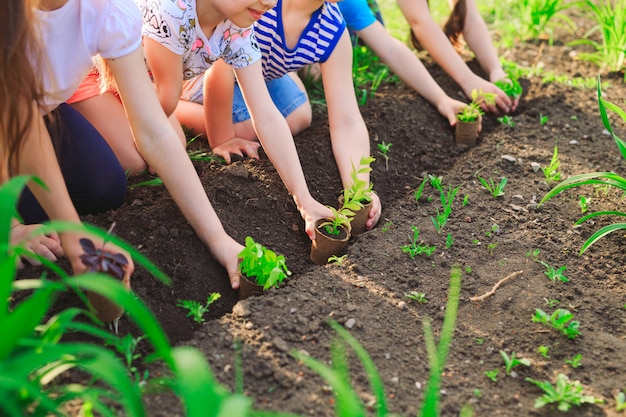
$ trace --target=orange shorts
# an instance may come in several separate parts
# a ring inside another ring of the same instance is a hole
[[[93,97],[97,96],[101,94],[100,85],[100,75],[97,69],[94,68],[87,76],[80,85],[74,93],[66,102],[70,104],[86,100]],[[117,92],[113,89],[110,89],[111,92],[117,96]]]

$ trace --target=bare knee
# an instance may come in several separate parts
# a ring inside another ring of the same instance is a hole
[[[307,102],[299,107],[293,112],[287,116],[286,120],[293,135],[295,135],[305,130],[311,126],[312,120],[312,110],[310,104]]]

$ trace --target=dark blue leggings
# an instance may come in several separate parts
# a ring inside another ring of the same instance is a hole
[[[114,153],[99,132],[77,111],[69,105],[64,103],[53,111],[53,124],[46,116],[45,121],[48,128],[68,191],[76,209],[80,215],[98,213],[120,206],[124,201],[126,194],[127,182],[125,174]],[[25,189],[20,199],[18,207],[21,216],[25,224],[39,223],[48,219],[48,217],[29,189]]]

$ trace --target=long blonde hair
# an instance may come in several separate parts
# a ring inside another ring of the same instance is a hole
[[[43,104],[44,91],[41,79],[41,69],[45,68],[41,43],[34,24],[36,18],[33,12],[33,8],[38,0],[1,0],[0,5],[0,177],[17,173],[19,169],[19,157],[21,146],[31,127],[35,118],[41,116],[33,105],[34,102],[39,106]]]

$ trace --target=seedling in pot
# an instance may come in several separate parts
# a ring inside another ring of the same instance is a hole
[[[566,359],[564,360],[565,364],[572,366],[572,368],[577,368],[581,366],[582,366],[582,354],[576,354],[570,359]]]
[[[87,238],[81,238],[79,241],[84,253],[80,255],[80,259],[90,272],[100,272],[121,280],[123,279],[125,269],[128,265],[128,261],[125,256],[119,253],[114,253],[104,250],[104,244],[102,248],[96,248],[96,247],[93,241]]]
[[[551,315],[549,315],[541,309],[536,309],[532,321],[534,322],[543,323],[554,328],[572,340],[582,333],[578,330],[580,323],[577,321],[573,321],[574,315],[566,309],[558,309]]]
[[[516,99],[522,95],[523,90],[518,80],[514,78],[509,78],[496,81],[494,84],[498,87],[503,91],[504,91],[507,96],[511,98]]]
[[[206,304],[201,304],[200,302],[193,300],[178,300],[177,306],[188,310],[186,317],[192,317],[196,323],[205,323],[204,315],[209,311],[209,306],[221,297],[221,294],[217,293],[211,293],[207,299]]]
[[[373,184],[359,178],[359,174],[365,174],[371,172],[371,163],[375,161],[375,158],[371,157],[362,157],[357,168],[352,164],[351,178],[352,182],[350,186],[343,191],[343,195],[344,199],[343,206],[355,211],[371,201],[371,196]],[[354,208],[356,203],[356,209]]]
[[[457,115],[457,119],[462,122],[474,122],[479,120],[484,113],[481,107],[481,104],[493,105],[497,96],[496,94],[484,92],[482,89],[478,90],[474,89],[471,93],[471,97],[472,101],[465,106],[463,108]]]
[[[499,197],[504,195],[504,189],[508,180],[505,176],[501,178],[500,183],[496,183],[491,177],[486,180],[479,176],[477,176],[478,180],[489,193],[495,198]]]
[[[407,298],[413,301],[415,301],[419,303],[428,303],[428,301],[425,296],[425,293],[416,291],[412,291],[409,293],[405,294],[405,298]]]
[[[512,352],[510,358],[504,350],[500,350],[500,353],[504,361],[505,369],[507,375],[511,375],[511,371],[512,371],[514,367],[521,365],[530,366],[530,362],[528,359],[520,358],[515,358],[515,352]]]
[[[544,261],[540,261],[540,264],[544,266],[547,270],[543,272],[552,282],[556,281],[557,279],[563,282],[569,282],[569,279],[563,274],[566,269],[565,265],[557,269],[553,267]]]
[[[286,277],[292,275],[286,264],[285,256],[277,254],[271,250],[254,241],[252,237],[247,236],[245,240],[245,248],[240,252],[238,256],[240,260],[239,269],[240,273],[253,281],[258,285],[262,286],[264,291],[274,287],[278,287]]]
[[[338,236],[341,232],[342,228],[348,229],[351,221],[351,219],[354,215],[354,211],[350,210],[344,202],[344,205],[338,210],[331,206],[326,206],[332,211],[332,216],[325,221],[321,223],[319,227],[323,227],[324,231],[330,236]],[[357,205],[353,204],[347,205],[352,208],[353,208]]]
[[[385,164],[386,170],[388,170],[388,166],[389,156],[390,149],[393,144],[391,143],[387,143],[383,140],[382,143],[377,144],[378,150],[379,150],[378,154],[382,155],[385,160]]]
[[[548,381],[540,381],[529,378],[524,379],[534,384],[543,390],[544,394],[535,400],[534,408],[540,408],[549,404],[556,403],[559,411],[568,411],[573,406],[579,406],[585,403],[602,403],[603,399],[598,399],[591,395],[584,395],[582,386],[579,381],[570,381],[565,374],[559,373],[557,376],[555,386]]]
[[[550,162],[546,168],[542,168],[546,182],[550,183],[560,181],[561,177],[561,174],[559,170],[560,165],[560,161],[558,153],[558,149],[555,145],[552,158]]]
[[[494,370],[484,372],[485,376],[490,379],[493,383],[497,382],[497,378],[499,371],[498,369],[494,369]]]

